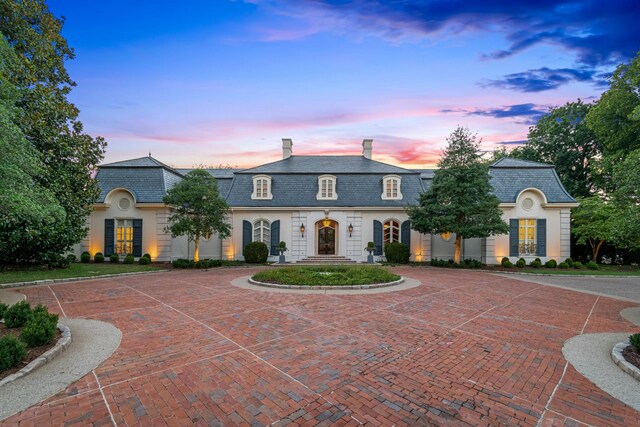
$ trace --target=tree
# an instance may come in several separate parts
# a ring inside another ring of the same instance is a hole
[[[169,225],[167,229],[173,237],[184,235],[190,240],[195,242],[194,261],[199,261],[199,246],[201,237],[209,238],[214,234],[218,234],[222,240],[230,235],[230,226],[226,218],[228,206],[225,200],[220,197],[215,178],[205,171],[200,169],[196,169],[186,174],[182,181],[169,190],[162,200],[173,209],[169,219]]]
[[[616,233],[616,219],[619,215],[614,204],[603,200],[598,195],[585,198],[578,198],[580,206],[572,212],[572,232],[576,236],[578,244],[589,244],[592,252],[592,260],[597,262],[597,257],[600,249],[604,242],[614,242]]]
[[[616,246],[633,250],[640,249],[640,148],[628,154],[624,161],[614,167],[613,177],[616,187],[611,196],[611,200],[616,207],[616,218],[614,218],[615,228],[615,242]]]
[[[71,80],[64,63],[75,55],[61,34],[63,21],[53,16],[43,0],[0,0],[0,33],[18,58],[11,72],[7,74],[8,82],[18,89],[19,96],[15,104],[19,111],[17,125],[26,139],[37,151],[41,161],[41,173],[32,176],[36,183],[49,191],[64,210],[64,216],[49,225],[49,233],[58,237],[41,242],[42,251],[63,253],[86,235],[85,221],[99,193],[97,183],[90,176],[103,157],[106,142],[101,138],[94,138],[84,133],[82,124],[78,119],[79,110],[66,99],[75,83]]]
[[[413,229],[424,234],[452,232],[456,234],[454,258],[455,263],[460,263],[461,241],[467,238],[485,238],[491,235],[508,233],[509,229],[508,224],[503,220],[498,198],[492,192],[487,165],[483,163],[479,151],[479,142],[476,137],[468,128],[458,127],[447,139],[448,145],[439,163],[429,190],[420,195],[419,205],[410,207],[408,211]]]

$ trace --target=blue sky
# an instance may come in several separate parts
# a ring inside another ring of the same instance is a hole
[[[294,154],[358,154],[362,138],[374,138],[374,159],[415,167],[435,165],[447,136],[458,125],[467,125],[483,139],[484,150],[525,139],[529,126],[549,108],[580,98],[592,102],[605,90],[606,76],[621,62],[626,62],[640,50],[640,3],[636,1],[533,1],[529,2],[477,1],[335,1],[307,0],[148,2],[88,2],[57,0],[48,2],[53,14],[66,17],[63,33],[77,54],[67,65],[77,85],[70,97],[79,107],[86,132],[107,138],[106,162],[146,155],[149,151],[162,162],[178,166],[226,164],[245,167],[279,159],[281,137],[294,139]]]

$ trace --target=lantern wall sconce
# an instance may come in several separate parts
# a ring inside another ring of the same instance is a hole
[[[300,227],[300,230],[302,238],[304,238],[305,228],[304,223],[302,223]]]
[[[349,237],[352,237],[353,227],[354,226],[350,223],[348,227]]]

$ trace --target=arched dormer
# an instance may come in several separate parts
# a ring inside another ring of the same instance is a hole
[[[332,175],[322,175],[318,177],[318,187],[317,200],[337,200],[338,196],[336,190],[336,177]]]
[[[105,197],[104,203],[108,205],[115,205],[121,210],[125,211],[137,203],[135,194],[131,191],[125,188],[115,188],[110,190]]]
[[[398,175],[385,175],[382,180],[382,190],[381,199],[386,200],[402,200],[403,197],[401,191],[401,177]]]
[[[267,175],[254,175],[253,178],[253,192],[251,198],[254,200],[271,200],[273,197],[271,189],[271,177]]]

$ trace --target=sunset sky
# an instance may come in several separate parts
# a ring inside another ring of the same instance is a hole
[[[293,138],[293,154],[360,154],[362,138],[374,138],[374,159],[410,167],[428,167],[436,163],[447,136],[457,125],[466,125],[483,137],[483,149],[525,141],[529,126],[551,107],[577,100],[595,101],[606,87],[606,77],[618,63],[628,61],[640,48],[640,1],[552,1],[508,2],[497,0],[469,1],[324,1],[318,0],[184,1],[110,1],[100,2],[49,0],[54,15],[67,17],[63,32],[77,56],[66,65],[77,84],[70,97],[79,107],[86,132],[108,140],[105,162],[143,156],[150,151],[155,158],[176,167],[189,167],[197,164],[248,167],[281,158],[281,138]]]

